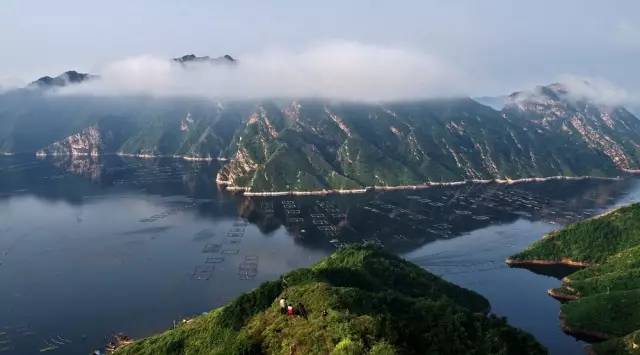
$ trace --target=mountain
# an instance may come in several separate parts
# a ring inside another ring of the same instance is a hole
[[[38,79],[30,83],[28,87],[45,89],[55,87],[63,87],[72,84],[76,84],[80,83],[97,78],[97,76],[90,74],[76,72],[78,71],[70,70],[72,71],[67,71],[55,77],[45,76]]]
[[[585,149],[596,151],[609,157],[618,169],[622,170],[637,169],[640,162],[640,150],[638,145],[640,137],[640,121],[632,114],[623,107],[599,105],[582,98],[575,98],[568,88],[561,84],[557,83],[547,86],[539,87],[531,92],[518,92],[510,95],[509,101],[503,110],[504,115],[515,120],[522,120],[534,123],[537,129],[548,131],[560,131],[564,134],[575,138],[576,143],[583,145]]]
[[[363,189],[372,186],[398,186],[469,180],[516,179],[559,176],[589,176],[612,177],[640,168],[640,121],[623,107],[599,105],[586,99],[576,98],[559,83],[509,95],[501,112],[467,98],[436,99],[381,103],[364,103],[319,99],[281,99],[236,101],[187,98],[118,97],[92,97],[49,95],[31,91],[9,92],[0,95],[0,153],[39,152],[43,154],[80,154],[87,143],[98,137],[111,137],[108,145],[96,144],[90,155],[113,153],[150,156],[177,156],[202,159],[224,158],[229,160],[217,175],[217,181],[232,188],[255,192]]]
[[[592,352],[599,354],[638,354],[640,345],[637,341],[640,333],[640,204],[633,204],[612,211],[603,215],[567,226],[561,230],[553,232],[533,244],[524,251],[509,258],[507,262],[513,265],[548,264],[558,264],[581,265],[587,267],[564,278],[561,287],[549,290],[550,295],[566,302],[561,307],[561,323],[565,332],[608,341],[593,345]]]
[[[175,62],[185,65],[196,63],[221,64],[232,64],[237,63],[235,59],[229,55],[225,55],[220,57],[213,58],[208,56],[197,56],[193,54],[188,54],[181,57],[171,59]]]
[[[54,77],[48,76],[44,76],[30,83],[27,87],[45,89],[59,87],[63,87],[68,85],[81,83],[90,80],[99,78],[99,76],[91,74],[78,72],[74,70],[71,70]],[[233,64],[237,62],[234,58],[229,55],[214,58],[207,56],[197,56],[193,54],[188,54],[181,57],[173,58],[172,61],[186,66],[187,65],[199,63],[218,64]]]
[[[42,153],[54,155],[66,152],[70,154],[74,151],[83,155],[81,150],[69,149],[72,141],[94,143],[93,155],[116,153],[139,155],[154,155],[211,158],[225,157],[227,149],[237,128],[252,109],[253,103],[217,102],[203,99],[134,97],[106,97],[51,95],[38,91],[21,90],[0,95],[0,153]],[[97,137],[107,137],[108,144],[97,144]]]
[[[233,149],[236,153],[218,175],[218,182],[252,191],[277,191],[363,188],[369,186],[393,186],[480,179],[513,179],[556,176],[618,176],[620,172],[638,169],[640,160],[640,121],[624,108],[595,105],[587,101],[577,101],[565,94],[560,85],[551,85],[528,92],[515,93],[509,97],[502,111],[496,111],[471,99],[428,100],[379,104],[322,102],[313,100],[293,101],[285,105],[263,104],[249,117]]]
[[[184,322],[173,329],[120,348],[115,354],[358,354],[545,354],[545,350],[533,337],[506,324],[505,320],[487,314],[490,305],[482,296],[449,283],[398,257],[371,247],[351,246],[340,250],[309,268],[297,269],[240,296],[225,306]],[[299,310],[299,303],[305,307],[306,315],[282,315],[278,304],[281,297]]]

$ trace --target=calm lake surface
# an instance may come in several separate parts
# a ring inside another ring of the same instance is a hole
[[[383,246],[456,284],[479,292],[491,302],[493,312],[508,319],[510,323],[531,333],[554,354],[582,354],[584,344],[561,332],[558,321],[559,303],[547,296],[545,290],[558,285],[563,270],[539,272],[506,267],[503,260],[551,230],[621,204],[640,200],[640,180],[630,179],[611,181],[561,181],[513,185],[473,185],[412,191],[321,197],[246,198],[219,191],[214,182],[219,162],[189,162],[177,159],[129,159],[110,155],[97,159],[43,159],[20,155],[0,157],[0,354],[35,354],[48,347],[51,354],[84,354],[105,345],[105,337],[120,331],[137,338],[172,327],[172,322],[208,311],[289,270],[311,264],[346,243],[365,241]]]

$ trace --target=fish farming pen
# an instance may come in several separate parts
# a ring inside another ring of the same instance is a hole
[[[205,263],[210,264],[214,264],[223,262],[226,259],[223,257],[209,256],[205,261]]]
[[[287,218],[286,221],[288,224],[301,223],[305,222],[304,221],[304,218],[300,217],[289,217],[291,218]]]
[[[204,265],[196,265],[192,274],[192,279],[197,280],[209,280],[211,277],[215,269],[214,265],[206,264]]]
[[[236,248],[229,248],[228,245],[238,245],[245,233],[248,222],[242,219],[237,219],[232,225],[225,234],[225,238],[221,242],[215,243],[207,243],[203,246],[202,253],[207,254],[219,254],[217,255],[207,255],[203,263],[195,266],[191,276],[192,280],[210,280],[212,277],[215,270],[215,264],[219,264],[225,262],[225,255],[235,255],[239,254],[240,250]],[[211,230],[205,229],[195,234],[201,237],[204,235],[211,235],[215,234]],[[223,248],[224,244],[228,247]]]
[[[209,229],[204,229],[200,231],[193,234],[192,239],[195,241],[204,241],[212,239],[216,236],[216,233]]]
[[[203,253],[216,253],[220,251],[222,247],[222,244],[206,243],[202,250]]]
[[[235,221],[233,224],[234,227],[247,227],[249,223],[246,221],[242,220],[240,221]]]
[[[7,333],[3,331],[0,331],[0,353],[9,351],[14,350],[14,348],[12,344],[12,342]]]
[[[258,271],[258,256],[250,255],[252,256],[245,256],[244,261],[241,262],[238,267],[238,275],[240,280],[250,280],[254,279],[257,275]]]

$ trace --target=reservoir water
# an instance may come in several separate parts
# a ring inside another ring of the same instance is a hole
[[[208,311],[291,269],[309,265],[343,245],[360,241],[379,245],[458,285],[477,291],[491,302],[493,313],[507,317],[510,323],[531,333],[554,354],[581,354],[585,344],[561,332],[558,321],[559,304],[544,292],[557,284],[563,270],[534,271],[506,267],[503,260],[554,228],[596,214],[620,204],[640,200],[640,184],[637,179],[562,181],[509,185],[490,184],[432,188],[424,190],[315,197],[248,198],[221,191],[214,181],[219,162],[193,162],[177,159],[140,159],[119,157],[46,159],[20,155],[0,157],[0,354],[38,354],[45,348],[52,354],[83,354],[105,345],[105,338],[119,331],[138,338],[172,327],[173,322]]]

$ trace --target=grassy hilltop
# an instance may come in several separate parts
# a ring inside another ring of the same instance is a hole
[[[275,281],[265,283],[256,289],[239,297],[229,304],[163,333],[139,341],[120,349],[117,354],[377,354],[543,354],[547,351],[529,335],[506,324],[506,320],[487,315],[489,304],[482,296],[449,283],[398,257],[376,249],[358,246],[342,249],[311,267],[292,271]],[[308,317],[281,315],[277,300],[283,296],[294,305],[301,302],[308,311]]]
[[[571,300],[561,306],[561,317],[563,326],[566,331],[610,340],[593,345],[592,350],[599,354],[640,354],[640,204],[632,204],[595,218],[582,221],[555,232],[536,242],[527,249],[510,259],[522,262],[533,260],[561,261],[566,260],[577,261],[591,265],[564,278],[561,287],[550,290],[550,294],[558,299]]]

